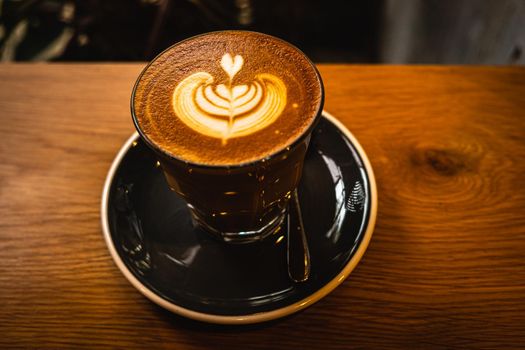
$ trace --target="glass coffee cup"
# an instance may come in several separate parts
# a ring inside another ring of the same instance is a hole
[[[200,35],[177,43],[160,54],[143,70],[134,87],[131,102],[132,118],[141,138],[155,152],[170,188],[184,198],[196,223],[222,240],[237,243],[257,241],[279,230],[284,220],[289,201],[300,180],[304,159],[312,131],[321,116],[324,94],[321,77],[312,62],[299,50],[287,42],[265,34],[245,31],[223,31]]]

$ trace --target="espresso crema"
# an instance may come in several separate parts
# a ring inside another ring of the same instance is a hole
[[[225,31],[206,34],[183,41],[171,47],[159,55],[145,69],[137,82],[132,99],[132,107],[136,124],[146,138],[158,148],[176,158],[192,163],[211,165],[238,165],[262,159],[287,147],[300,137],[311,125],[322,108],[322,84],[316,69],[303,53],[291,45],[279,39],[259,33],[240,31]]]

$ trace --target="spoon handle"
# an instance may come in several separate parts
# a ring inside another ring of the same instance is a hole
[[[297,190],[295,190],[289,203],[288,214],[288,223],[287,242],[288,246],[287,251],[288,273],[290,278],[295,282],[304,282],[309,278],[310,272],[310,255],[302,218],[301,210],[298,198]]]

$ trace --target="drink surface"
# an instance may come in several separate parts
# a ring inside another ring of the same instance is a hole
[[[206,34],[180,42],[162,53],[144,70],[135,88],[132,103],[136,122],[143,134],[154,144],[165,152],[179,159],[193,163],[212,165],[232,165],[241,164],[264,158],[287,147],[300,137],[311,125],[320,111],[322,100],[322,86],[317,71],[309,60],[299,50],[282,40],[263,34],[241,31],[226,31]]]

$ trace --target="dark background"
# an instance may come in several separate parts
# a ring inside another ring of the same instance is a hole
[[[165,48],[180,40],[203,32],[226,29],[245,29],[269,33],[289,41],[299,47],[316,62],[373,63],[488,64],[524,64],[523,51],[525,47],[525,0],[478,1],[474,0],[381,0],[359,1],[328,0],[69,0],[0,0],[0,61],[148,61]]]

